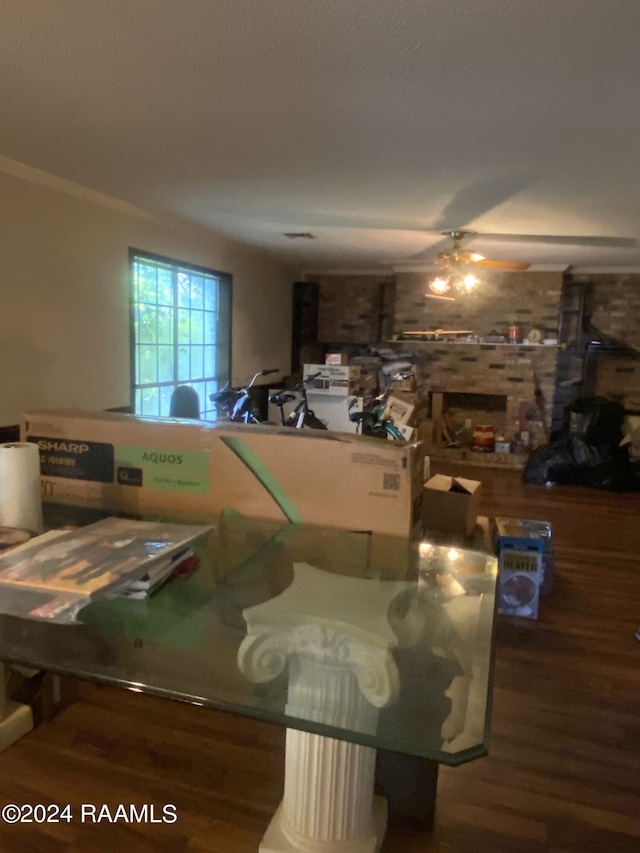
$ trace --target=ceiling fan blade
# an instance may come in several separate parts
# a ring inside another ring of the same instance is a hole
[[[449,254],[447,253],[442,253],[440,257],[444,260],[459,261],[465,263],[472,263],[477,264],[480,262],[485,260],[485,256],[475,253],[467,251],[461,251]]]
[[[473,222],[481,216],[504,202],[532,183],[534,176],[529,173],[523,173],[492,178],[469,185],[459,190],[448,203],[432,227],[433,231],[443,231],[450,230],[452,226],[458,228]]]
[[[584,236],[505,234],[487,233],[481,232],[476,237],[482,241],[501,242],[541,243],[561,245],[574,245],[617,248],[636,248],[640,247],[640,241],[634,238],[622,237],[596,237]]]
[[[529,263],[505,261],[485,259],[476,263],[476,265],[481,268],[508,271],[525,271],[532,265]]]

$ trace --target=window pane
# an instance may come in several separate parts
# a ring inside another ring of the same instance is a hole
[[[200,345],[193,345],[191,348],[191,359],[190,378],[195,379],[204,378],[204,347]]]
[[[138,266],[138,301],[146,303],[155,304],[157,300],[157,288],[156,267],[145,263],[140,263]]]
[[[208,311],[215,311],[217,307],[217,283],[216,279],[206,277],[204,284],[204,308]]]
[[[190,308],[198,310],[203,310],[204,306],[204,282],[203,277],[192,273],[191,276],[191,303]]]
[[[215,313],[211,312],[204,312],[203,318],[204,332],[204,345],[216,343],[216,329],[217,317]]]
[[[216,355],[215,346],[204,346],[204,367],[203,376],[209,378],[215,376]]]
[[[157,369],[157,351],[155,347],[147,346],[139,346],[139,352],[140,374],[138,384],[148,384],[158,382]]]
[[[186,309],[178,309],[178,344],[186,344],[190,342],[190,311]]]
[[[170,417],[170,407],[171,397],[174,390],[174,386],[164,386],[159,389],[160,395],[160,406],[159,415],[162,417]]]
[[[179,307],[189,308],[191,300],[190,295],[190,277],[182,271],[177,274],[178,298],[178,303]]]
[[[155,306],[139,305],[137,329],[138,333],[137,338],[140,343],[156,343],[157,337],[157,314]]]
[[[158,381],[163,382],[170,382],[174,381],[174,351],[172,346],[160,346],[158,349]]]
[[[157,342],[160,344],[171,344],[173,341],[173,309],[166,307],[168,308],[158,308],[158,337]]]
[[[180,345],[178,353],[178,381],[181,382],[187,381],[190,377],[190,368],[189,347]]]
[[[165,267],[158,267],[158,303],[162,305],[173,306],[173,287],[172,274],[170,269]]]
[[[158,388],[151,388],[142,390],[142,414],[157,416],[159,415],[159,399]]]
[[[192,311],[190,319],[191,320],[190,341],[194,344],[204,344],[204,315],[202,311]]]

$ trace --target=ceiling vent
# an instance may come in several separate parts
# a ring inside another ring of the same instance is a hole
[[[286,237],[293,240],[296,239],[300,239],[309,240],[314,239],[314,235],[308,232],[285,232],[284,235]]]

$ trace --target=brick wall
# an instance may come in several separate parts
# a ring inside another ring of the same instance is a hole
[[[595,394],[619,401],[629,409],[640,410],[640,274],[600,274],[594,275],[573,276],[571,280],[593,284],[593,305],[592,322],[602,333],[614,337],[621,343],[638,350],[638,354],[620,357],[601,352],[595,358],[597,373]]]
[[[318,341],[329,343],[375,344],[386,337],[390,337],[393,311],[395,276],[355,275],[321,275],[313,278],[320,286],[318,325]]]
[[[487,274],[483,272],[483,282],[476,293],[463,297],[452,303],[426,298],[427,288],[427,273],[402,273],[397,275],[394,332],[398,334],[407,331],[438,329],[469,329],[482,338],[493,331],[505,335],[510,324],[519,323],[525,334],[532,326],[541,327],[548,337],[557,337],[562,283],[562,276],[560,272],[496,273]]]
[[[477,293],[451,304],[425,298],[427,275],[422,273],[402,273],[395,275],[327,275],[315,277],[320,285],[319,325],[318,340],[325,343],[348,344],[373,344],[379,341],[381,327],[383,341],[393,333],[433,329],[469,329],[482,338],[493,331],[503,335],[513,322],[519,323],[525,335],[532,326],[541,327],[548,337],[557,337],[563,275],[557,272],[527,272],[523,273],[483,273],[483,283]],[[424,344],[429,356],[424,384],[433,383],[442,387],[452,383],[452,390],[486,391],[489,384],[508,398],[508,420],[513,424],[518,401],[532,399],[534,370],[539,375],[549,411],[553,401],[557,351],[552,348],[487,347],[470,345],[440,346]],[[604,333],[640,350],[640,274],[575,276],[573,280],[593,283],[593,323]],[[603,354],[598,356],[596,393],[622,402],[629,408],[640,409],[640,356],[620,358]]]

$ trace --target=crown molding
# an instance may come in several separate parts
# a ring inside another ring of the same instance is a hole
[[[613,275],[629,275],[640,274],[640,266],[616,267],[575,266],[570,266],[567,271],[570,274],[583,275],[590,274]]]
[[[302,278],[309,276],[334,275],[369,276],[373,275],[378,276],[382,275],[391,276],[394,271],[387,266],[379,266],[381,267],[363,268],[328,268],[306,269],[302,270],[300,274]]]
[[[187,226],[183,222],[145,209],[126,201],[119,199],[33,167],[10,159],[0,155],[0,172],[73,196],[80,199],[113,209],[131,216],[174,228],[178,225]]]
[[[564,272],[568,270],[569,266],[565,264],[532,264],[526,271],[510,270],[495,270],[480,268],[478,273],[480,276],[497,274],[508,275],[536,272]],[[434,273],[442,268],[442,264],[434,264],[416,263],[412,264],[395,265],[391,268],[397,273]]]
[[[570,266],[566,264],[531,264],[529,268],[524,272],[555,272],[566,273],[570,268]]]

